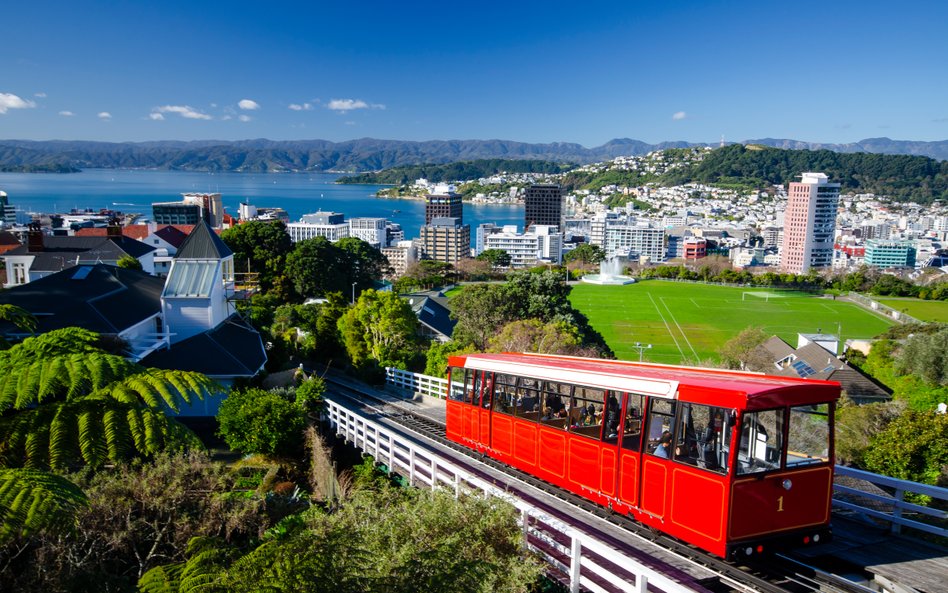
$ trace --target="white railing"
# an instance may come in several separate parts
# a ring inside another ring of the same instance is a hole
[[[605,586],[622,591],[644,593],[648,590],[670,593],[708,592],[698,584],[688,585],[677,582],[582,531],[550,515],[475,475],[470,471],[402,435],[360,415],[327,398],[325,414],[336,433],[395,472],[405,476],[411,485],[435,489],[441,487],[453,490],[456,495],[482,493],[503,498],[519,510],[526,546],[540,555],[563,575],[573,593],[582,589],[600,593],[607,592]]]
[[[441,399],[445,399],[448,387],[448,380],[419,373],[415,373],[390,367],[386,367],[386,384],[408,391],[413,394],[422,394]]]
[[[894,491],[891,496],[868,492],[834,483],[834,493],[833,506],[884,521],[889,522],[893,533],[900,533],[903,526],[948,538],[948,531],[945,527],[926,523],[905,517],[906,513],[933,517],[943,521],[948,519],[948,512],[904,501],[904,495],[908,492],[927,496],[948,502],[948,489],[893,478],[857,469],[837,465],[835,469],[836,475],[858,479]],[[859,505],[854,500],[867,501]]]

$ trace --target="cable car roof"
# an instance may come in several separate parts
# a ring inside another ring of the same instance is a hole
[[[676,398],[683,395],[692,401],[699,401],[696,396],[702,395],[703,403],[722,406],[758,409],[786,405],[802,405],[835,401],[839,396],[841,385],[837,382],[699,367],[689,367],[530,353],[509,353],[493,354],[464,354],[449,359],[450,365],[547,380],[564,382],[642,394],[657,397]]]

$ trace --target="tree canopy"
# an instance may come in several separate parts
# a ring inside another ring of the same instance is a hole
[[[265,292],[283,283],[284,267],[287,255],[294,249],[284,222],[249,221],[222,231],[221,238],[234,253],[235,271],[256,273],[261,287]]]

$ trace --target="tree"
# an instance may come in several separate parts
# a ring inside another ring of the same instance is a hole
[[[494,336],[489,339],[489,350],[493,352],[532,352],[552,354],[579,355],[590,354],[584,351],[579,333],[576,327],[560,321],[553,321],[544,323],[536,319],[526,319],[511,322],[507,324]]]
[[[18,306],[6,304],[0,304],[0,325],[5,324],[9,324],[21,332],[30,333],[35,332],[37,325],[37,320],[30,312]],[[0,334],[0,351],[10,346],[9,344]]]
[[[486,261],[490,263],[493,268],[505,268],[509,266],[511,262],[511,257],[505,250],[493,248],[495,249],[487,249],[478,254],[476,258],[479,261]]]
[[[404,274],[396,282],[396,292],[406,292],[412,289],[429,289],[436,286],[442,286],[446,284],[453,269],[451,264],[444,262],[432,260],[422,260],[409,265]]]
[[[905,403],[897,400],[856,405],[844,395],[837,408],[835,427],[835,450],[837,463],[864,467],[863,458],[872,440],[905,411]]]
[[[197,440],[186,428],[165,414],[165,407],[176,411],[182,401],[190,403],[220,389],[211,379],[197,373],[144,368],[99,348],[99,334],[78,328],[66,328],[30,338],[0,354],[0,409],[7,411],[0,420],[0,467],[63,468],[76,463],[84,463],[96,467],[133,456],[153,454],[172,444],[193,443]]]
[[[275,393],[257,388],[250,388],[245,390],[233,392],[222,402],[217,418],[219,425],[219,434],[227,443],[230,448],[245,454],[261,454],[273,456],[291,456],[301,451],[306,420],[304,408]]]
[[[943,385],[948,384],[948,326],[944,326],[937,333],[929,334],[916,334],[906,339],[900,350],[895,357],[895,366],[897,371],[904,374],[914,374],[935,385]]]
[[[864,456],[864,464],[867,470],[896,478],[930,484],[945,484],[948,479],[945,469],[948,465],[948,415],[931,412],[908,411],[891,422],[887,428],[872,438]]]
[[[80,488],[65,478],[42,471],[19,468],[15,469],[0,469],[0,544],[17,537],[21,538],[32,533],[50,529],[54,530],[67,529],[73,526],[76,512],[87,503],[87,498]]]
[[[336,242],[334,246],[342,252],[340,260],[342,265],[336,272],[345,276],[345,282],[349,285],[356,283],[356,288],[360,291],[373,287],[374,281],[381,279],[385,276],[390,275],[392,270],[387,258],[382,254],[380,250],[373,247],[368,243],[356,237],[346,237]]]
[[[286,272],[297,294],[303,297],[317,297],[333,292],[347,292],[351,289],[344,271],[345,262],[340,251],[325,237],[318,237],[297,242],[294,249],[286,258]]]
[[[444,343],[433,341],[426,353],[426,362],[424,374],[443,378],[447,376],[447,367],[448,357],[451,356],[471,353],[476,351],[475,347],[470,344],[463,344],[452,340]]]
[[[489,261],[470,258],[461,258],[455,265],[459,280],[472,281],[481,281],[491,279],[493,268]]]
[[[130,255],[123,255],[116,263],[117,267],[125,269],[131,269],[140,271],[143,269],[142,265],[140,261],[134,257]]]
[[[605,252],[601,247],[586,243],[582,243],[564,255],[565,262],[580,262],[583,266],[590,265],[597,265],[605,259]]]
[[[725,343],[720,352],[721,362],[724,367],[729,369],[766,370],[773,362],[767,353],[760,347],[770,338],[760,327],[747,327],[736,336]]]
[[[222,231],[221,238],[234,253],[235,271],[257,273],[261,289],[267,291],[282,284],[286,258],[293,249],[293,245],[287,232],[285,224],[281,222],[250,221]]]
[[[452,334],[452,340],[460,344],[473,344],[476,349],[481,350],[486,349],[489,340],[495,333],[497,329],[510,321],[516,319],[515,303],[511,302],[500,284],[478,284],[465,286],[464,290],[451,300],[451,315],[457,322]]]
[[[343,342],[353,364],[360,366],[370,361],[375,361],[378,365],[405,368],[416,354],[418,321],[409,304],[391,292],[380,292],[370,289],[361,294],[357,302],[339,319],[338,326],[343,338]]]

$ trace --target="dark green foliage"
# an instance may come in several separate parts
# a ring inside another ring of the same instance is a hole
[[[462,292],[451,300],[452,317],[458,320],[451,339],[460,344],[471,344],[478,350],[487,350],[491,338],[510,322],[521,320],[534,319],[544,324],[552,322],[562,323],[575,328],[582,341],[582,346],[595,349],[604,355],[612,354],[599,333],[591,328],[585,316],[571,306],[568,298],[571,288],[560,273],[543,268],[536,271],[512,273],[505,284],[478,284],[466,286]]]
[[[272,323],[264,329],[269,333],[271,342],[283,345],[287,351],[297,354],[307,359],[328,361],[342,357],[343,350],[337,326],[338,319],[346,312],[348,303],[341,293],[335,292],[327,294],[327,302],[304,305],[296,305],[290,304],[277,307],[273,314]]]
[[[428,289],[446,285],[453,272],[453,266],[449,263],[432,260],[421,260],[410,265],[404,274],[395,283],[396,292],[402,293],[417,289]]]
[[[291,456],[297,454],[302,450],[303,432],[306,422],[304,409],[280,395],[259,388],[250,388],[243,391],[232,392],[221,405],[218,415],[219,433],[231,449],[247,454],[260,454],[278,456]]]
[[[222,239],[234,253],[234,262],[235,272],[258,274],[257,279],[262,290],[268,291],[274,288],[283,289],[286,257],[294,249],[285,225],[281,222],[250,221],[225,230],[221,234]]]
[[[315,375],[304,381],[296,387],[295,394],[295,403],[306,412],[311,414],[316,413],[322,408],[324,394],[326,389],[324,379]]]
[[[935,200],[948,198],[948,161],[938,161],[926,157],[903,155],[888,155],[869,153],[840,153],[827,150],[787,150],[757,146],[749,147],[737,144],[714,150],[699,163],[672,170],[662,177],[663,185],[680,185],[688,182],[715,183],[738,179],[764,189],[774,184],[787,184],[805,171],[819,171],[827,174],[832,181],[841,183],[843,191],[869,192],[886,195],[900,201],[913,201],[928,205]]]
[[[477,255],[476,259],[482,261],[488,261],[494,267],[506,267],[510,265],[511,259],[510,254],[501,249],[486,249]]]
[[[942,325],[940,331],[933,333],[914,335],[905,340],[895,361],[897,371],[904,374],[914,374],[935,385],[948,385],[948,327]]]
[[[576,166],[560,164],[547,161],[523,159],[484,159],[480,160],[455,162],[446,164],[427,164],[396,167],[373,173],[368,173],[340,178],[339,183],[360,184],[385,184],[402,185],[410,183],[420,178],[424,178],[431,182],[460,181],[469,181],[505,172],[510,173],[560,173]]]
[[[58,530],[71,528],[74,524],[76,511],[87,503],[87,498],[80,488],[65,478],[41,471],[19,468],[17,469],[0,469],[0,544],[5,543],[12,538],[25,536],[35,532],[49,529]]]
[[[865,467],[864,456],[873,438],[884,430],[892,421],[900,416],[905,410],[905,403],[897,400],[886,402],[879,402],[857,405],[844,396],[838,404],[835,421],[835,450],[837,463]]]
[[[565,254],[564,259],[567,262],[579,262],[583,265],[598,264],[605,259],[605,252],[601,247],[584,242]]]
[[[380,251],[358,238],[344,238],[334,244],[323,236],[297,242],[293,250],[286,258],[286,274],[291,280],[296,293],[302,298],[321,297],[333,292],[351,295],[354,287],[356,294],[372,287],[375,280],[379,280],[389,272],[389,263]]]

